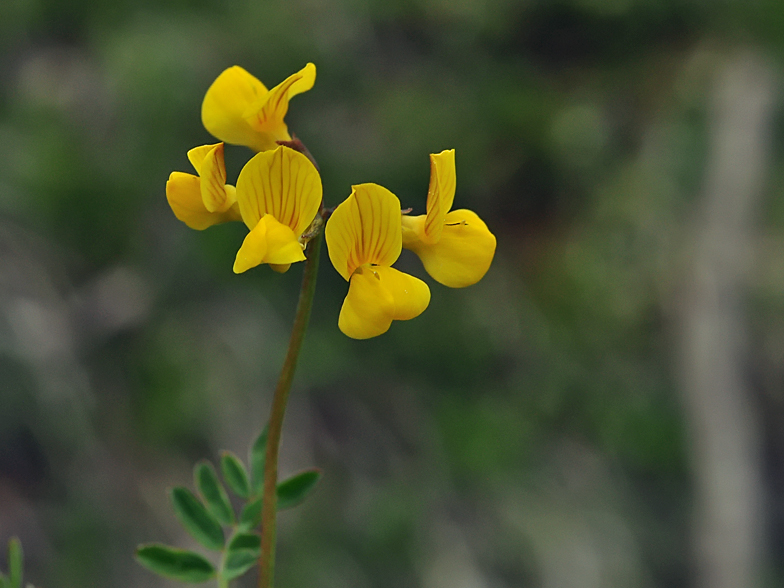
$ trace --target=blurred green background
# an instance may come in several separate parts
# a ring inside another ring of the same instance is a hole
[[[236,222],[197,233],[175,220],[163,192],[170,171],[190,171],[186,150],[213,140],[200,125],[200,103],[209,84],[225,68],[238,63],[271,87],[312,60],[319,70],[314,89],[293,99],[286,122],[319,160],[328,205],[338,205],[358,182],[377,182],[422,214],[429,177],[428,154],[456,148],[458,184],[455,206],[476,210],[498,237],[496,260],[482,283],[452,291],[429,280],[416,257],[406,251],[396,266],[429,281],[432,303],[423,315],[369,341],[350,341],[336,327],[346,284],[323,257],[314,311],[284,428],[281,474],[316,465],[326,474],[305,506],[280,516],[277,576],[281,588],[545,588],[733,586],[784,584],[784,112],[779,76],[784,55],[784,3],[686,0],[288,0],[0,0],[0,543],[18,534],[27,552],[28,580],[41,587],[174,586],[139,567],[131,557],[138,542],[159,541],[193,548],[168,506],[167,487],[191,484],[192,463],[228,448],[243,456],[265,418],[286,345],[301,275],[298,266],[282,276],[262,267],[237,277],[230,268],[246,229]],[[710,234],[711,177],[714,128],[723,124],[711,107],[724,84],[738,90],[729,112],[744,117],[748,96],[770,96],[758,126],[737,139],[760,146],[753,209],[730,310],[741,324],[727,397],[742,402],[718,427],[705,413],[693,375],[689,343],[690,293],[702,234]],[[704,451],[729,469],[718,478],[740,481],[734,519],[706,535],[732,538],[738,579],[723,583],[706,577],[700,521],[721,510]],[[760,87],[723,80],[738,59],[749,61]],[[227,146],[228,176],[232,183],[251,152]],[[236,585],[255,585],[251,574]]]

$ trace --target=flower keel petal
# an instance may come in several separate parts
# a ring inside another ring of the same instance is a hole
[[[446,217],[440,240],[434,244],[427,244],[420,241],[407,242],[406,247],[416,253],[420,258],[426,270],[435,280],[448,287],[459,288],[469,286],[479,281],[489,269],[495,252],[496,240],[483,221],[473,211],[461,209],[450,212]],[[416,217],[409,220],[415,223]]]

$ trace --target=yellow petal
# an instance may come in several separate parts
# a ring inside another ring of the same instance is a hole
[[[172,172],[166,185],[166,193],[168,202],[177,218],[191,228],[201,230],[213,225],[240,219],[238,206],[234,205],[225,212],[210,212],[205,208],[202,197],[199,177],[181,172]],[[233,194],[234,186],[224,186],[228,193]]]
[[[265,215],[247,235],[236,257],[233,271],[238,274],[263,263],[273,264],[277,266],[276,271],[280,271],[282,266],[296,262],[305,260],[304,252],[293,231],[288,227],[280,223],[271,215]]]
[[[445,217],[450,210],[454,199],[456,184],[455,150],[444,150],[438,154],[430,154],[431,172],[427,203],[427,215],[424,230],[424,241],[428,243],[436,243],[440,237]]]
[[[473,211],[461,209],[447,213],[439,242],[432,244],[412,240],[405,243],[405,247],[413,251],[420,257],[427,272],[437,281],[446,286],[456,288],[469,286],[479,281],[490,267],[496,247],[496,240],[483,221]],[[423,222],[423,217],[413,217],[406,222],[412,225]]]
[[[278,273],[285,273],[290,268],[291,264],[292,263],[282,264],[277,264],[271,263],[269,265],[271,269]]]
[[[243,116],[248,108],[268,94],[267,88],[256,78],[239,66],[233,66],[221,73],[207,91],[202,106],[202,122],[207,131],[222,141],[227,143],[247,146],[258,151],[275,147],[274,141],[270,137],[261,135],[249,125]]]
[[[290,228],[298,238],[309,227],[319,210],[322,198],[322,186],[318,171],[306,156],[288,147],[280,146],[274,150],[258,153],[244,167],[240,173],[237,183],[237,199],[243,220],[251,231],[265,214],[270,214],[277,220]]]
[[[202,163],[209,152],[220,144],[208,144],[210,145],[205,145],[194,148],[188,151],[187,155],[189,160],[198,174],[201,175],[201,169]]]
[[[412,216],[405,214],[401,216],[402,238],[402,247],[408,249],[412,249],[423,242],[426,238],[424,233],[425,229],[426,215]]]
[[[229,209],[234,203],[235,191],[226,191],[225,186],[226,176],[223,152],[224,152],[223,143],[219,143],[207,152],[200,166],[201,190],[202,199],[206,209],[211,212],[223,212]]]
[[[352,187],[352,194],[339,205],[328,220],[325,232],[329,255],[333,265],[340,275],[348,280],[357,268],[366,264],[374,264],[382,266],[391,266],[399,257],[402,247],[400,202],[396,196],[387,189],[375,184],[363,184]]]
[[[348,336],[357,339],[365,339],[382,334],[388,330],[393,320],[407,320],[417,316],[426,309],[430,300],[430,292],[428,286],[419,279],[389,267],[364,265],[351,276],[349,290],[341,309],[338,324],[342,332]]]
[[[315,64],[309,63],[301,70],[291,76],[270,90],[267,94],[248,106],[242,116],[252,129],[261,134],[269,136],[271,141],[291,139],[284,120],[287,113],[290,99],[295,95],[311,89],[314,85],[316,74]]]

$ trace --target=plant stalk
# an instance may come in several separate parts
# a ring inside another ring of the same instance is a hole
[[[278,460],[280,441],[287,401],[303,340],[309,321],[315,289],[322,236],[318,234],[308,242],[302,283],[294,323],[286,356],[275,390],[271,406],[265,462],[262,510],[261,553],[259,561],[259,588],[272,588],[274,576],[276,529]]]

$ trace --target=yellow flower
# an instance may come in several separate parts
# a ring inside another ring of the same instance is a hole
[[[401,254],[402,241],[400,203],[397,197],[388,190],[376,184],[363,184],[352,187],[352,194],[338,206],[328,221],[325,232],[329,255],[333,265],[343,278],[350,282],[349,290],[341,309],[338,324],[343,333],[355,339],[364,339],[380,335],[388,330],[393,320],[408,320],[421,314],[430,303],[429,287],[421,280],[390,267]]]
[[[278,140],[291,141],[284,119],[288,109],[289,100],[296,95],[311,89],[315,81],[316,69],[314,64],[308,63],[304,68],[269,90],[255,77],[239,66],[230,67],[221,73],[207,91],[202,106],[202,122],[207,131],[222,141],[232,144],[244,145],[259,152],[276,148]]]
[[[317,170],[306,156],[288,147],[280,146],[273,150],[258,153],[242,168],[237,182],[236,195],[242,220],[250,230],[237,254],[233,270],[240,273],[265,262],[277,271],[285,272],[291,263],[305,260],[304,245],[300,238],[315,218],[320,209],[322,198],[322,184]]]
[[[406,215],[402,216],[403,246],[419,256],[427,272],[437,281],[446,286],[456,288],[469,286],[479,281],[490,267],[496,247],[496,240],[483,221],[473,211],[462,209],[451,211],[456,185],[455,150],[445,150],[438,154],[430,154],[431,174],[425,215],[413,217]]]
[[[212,225],[240,219],[240,213],[236,201],[236,192],[234,186],[225,184],[226,178],[223,142],[212,145],[205,145],[190,150],[187,155],[199,176],[181,172],[172,172],[166,185],[167,199],[176,217],[193,229],[202,230]]]

